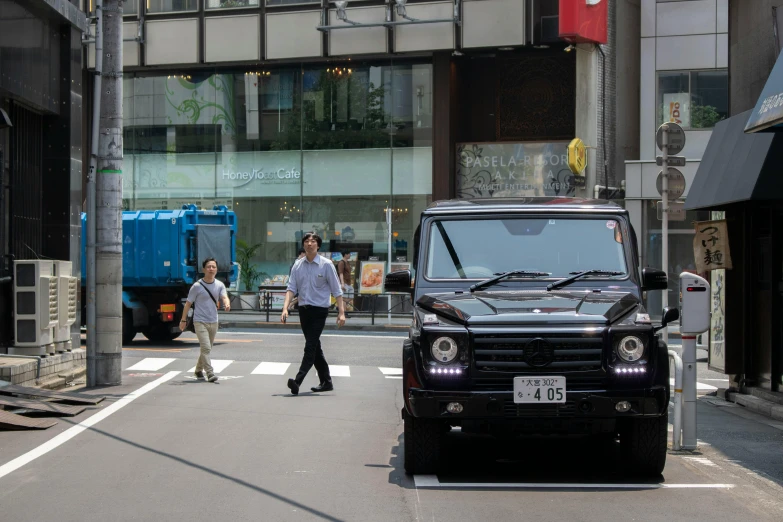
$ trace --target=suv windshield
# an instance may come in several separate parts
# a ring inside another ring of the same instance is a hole
[[[550,272],[554,278],[568,277],[570,273],[588,270],[603,270],[627,274],[627,270],[620,223],[616,219],[582,218],[524,218],[449,220],[438,220],[431,223],[425,276],[430,279],[486,279],[498,274],[521,269]]]

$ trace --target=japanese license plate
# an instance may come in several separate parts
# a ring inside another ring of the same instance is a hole
[[[514,403],[534,404],[547,403],[566,403],[566,378],[563,376],[538,376],[534,377],[514,377]]]

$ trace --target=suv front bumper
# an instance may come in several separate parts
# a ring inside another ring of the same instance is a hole
[[[566,418],[586,420],[616,419],[630,417],[660,416],[667,412],[669,398],[667,389],[661,385],[647,388],[614,390],[566,391],[566,403],[522,404],[513,402],[513,391],[447,391],[412,388],[408,390],[408,413],[417,418],[460,419],[472,419],[481,420],[522,418],[526,419],[545,418]],[[463,408],[460,413],[449,413],[445,406],[454,402],[461,404]],[[619,401],[628,401],[632,407],[627,412],[618,412],[615,407]]]

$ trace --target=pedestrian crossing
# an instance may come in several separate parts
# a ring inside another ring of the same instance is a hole
[[[210,359],[215,374],[224,374],[228,372],[238,374],[245,374],[248,367],[253,366],[250,375],[273,375],[282,376],[291,371],[298,370],[298,362],[292,369],[292,363],[282,362],[263,361],[259,363],[252,363],[245,361],[240,361],[217,359]],[[128,372],[138,372],[183,371],[190,373],[195,372],[196,368],[191,360],[172,358],[145,358],[124,369]],[[335,377],[352,377],[351,366],[330,364],[330,376]],[[388,378],[401,378],[402,370],[398,368],[377,367],[379,374]]]

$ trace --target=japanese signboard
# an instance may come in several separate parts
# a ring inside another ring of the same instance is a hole
[[[704,221],[695,223],[695,234],[693,246],[697,272],[703,272],[721,269],[732,269],[726,222],[725,220],[715,220],[713,221]]]
[[[710,272],[710,285],[712,296],[711,316],[710,321],[709,368],[714,371],[725,371],[725,278],[726,272],[723,268]]]

